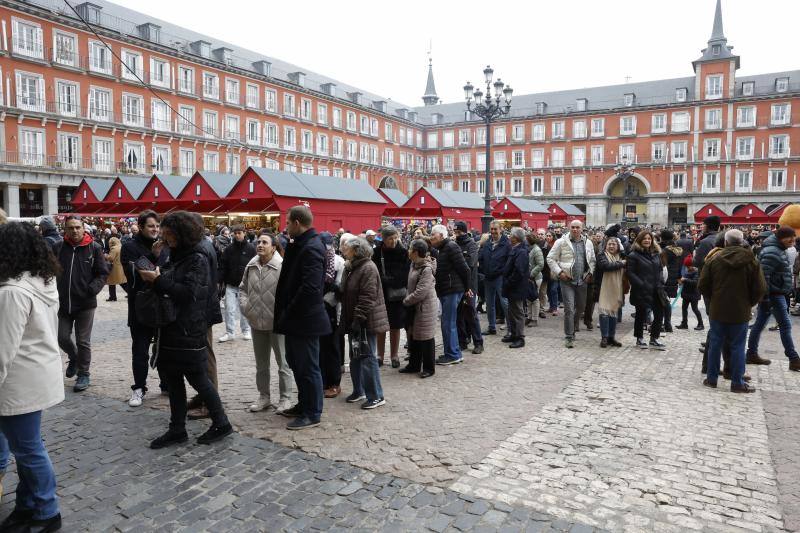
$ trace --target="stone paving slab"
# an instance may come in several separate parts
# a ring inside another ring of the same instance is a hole
[[[798,455],[800,448],[798,441],[800,434],[800,395],[777,392],[764,392],[763,397],[763,403],[769,437],[769,445],[773,463],[775,467],[777,476],[779,501],[783,510],[786,529],[792,531],[800,531],[800,461]]]

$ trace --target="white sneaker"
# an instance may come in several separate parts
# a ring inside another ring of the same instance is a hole
[[[249,412],[256,412],[264,410],[272,407],[272,405],[269,397],[262,396],[257,400],[253,404],[249,406]]]
[[[132,394],[127,404],[131,407],[138,407],[142,405],[145,392],[141,389],[138,388],[133,390]]]
[[[218,340],[219,343],[229,342],[234,340],[235,336],[226,333],[221,337]]]
[[[243,339],[247,341],[251,341],[252,340],[252,336],[251,332],[248,332],[243,334]]]
[[[281,400],[277,406],[276,411],[278,413],[280,413],[293,407],[293,403],[289,400],[287,399],[283,399],[285,400]]]

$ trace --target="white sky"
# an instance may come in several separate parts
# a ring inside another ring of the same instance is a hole
[[[297,65],[412,107],[422,104],[427,71],[427,50],[431,40],[437,94],[446,102],[462,101],[465,81],[479,82],[486,63],[519,94],[624,83],[627,75],[635,82],[692,75],[691,61],[698,58],[711,33],[716,0],[533,0],[495,3],[482,1],[407,0],[395,3],[365,0],[313,0],[256,2],[252,0],[199,1],[195,0],[114,0],[120,4],[214,37]],[[796,28],[800,15],[800,0],[723,0],[724,31],[729,43],[742,58],[740,75],[799,69]],[[483,29],[491,21],[491,32]]]

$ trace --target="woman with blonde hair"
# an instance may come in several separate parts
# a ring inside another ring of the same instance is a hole
[[[618,347],[623,346],[615,338],[618,309],[622,307],[624,299],[623,278],[626,261],[621,256],[622,247],[621,242],[617,237],[610,237],[605,244],[605,250],[597,256],[596,264],[595,283],[596,288],[594,295],[598,304],[598,311],[600,323],[601,339],[600,347],[605,348],[609,346]]]

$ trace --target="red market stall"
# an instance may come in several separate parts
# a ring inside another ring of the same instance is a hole
[[[484,200],[479,194],[423,187],[415,192],[402,207],[397,210],[398,218],[411,222],[420,221],[439,220],[444,224],[457,221],[464,221],[469,228],[481,229],[481,219],[484,209]]]
[[[772,210],[767,213],[769,217],[769,223],[774,224],[778,224],[781,217],[788,206],[793,205],[791,202],[787,202],[780,205],[776,208]]]
[[[289,208],[298,205],[308,205],[314,216],[314,227],[319,231],[337,232],[341,227],[352,233],[380,228],[381,218],[388,202],[365,181],[305,174],[263,168],[249,167],[230,191],[229,198],[243,211],[242,216],[265,216],[278,218],[278,229],[286,226],[285,215]]]
[[[408,201],[408,197],[398,189],[388,188],[379,188],[378,193],[388,202],[383,214],[385,217],[394,218],[397,216],[397,210],[401,207]]]
[[[707,217],[712,215],[720,217],[723,224],[728,217],[728,215],[723,210],[714,204],[709,203],[704,206],[694,213],[694,219],[696,223],[702,223],[703,219]]]
[[[154,174],[145,187],[139,197],[140,210],[151,209],[162,214],[181,208],[187,208],[190,202],[186,201],[182,202],[178,200],[179,195],[186,187],[191,178],[188,176]]]
[[[112,184],[103,201],[103,204],[97,212],[102,214],[111,213],[119,213],[128,214],[136,212],[140,210],[139,197],[149,181],[149,178],[126,176],[122,176],[113,180]]]
[[[770,216],[753,203],[748,203],[734,209],[730,216],[723,218],[723,223],[728,224],[760,224],[771,223],[772,217]]]
[[[229,194],[240,178],[238,175],[203,171],[196,171],[176,199],[181,206],[190,211],[201,213],[206,215],[221,214],[225,213],[240,203],[229,198]]]
[[[535,229],[542,228],[546,228],[548,224],[549,214],[548,208],[536,200],[516,197],[506,197],[494,203],[493,212],[493,217],[501,221],[506,221],[510,222],[514,225],[518,225]]]
[[[110,190],[114,182],[112,179],[88,178],[84,178],[76,190],[71,203],[72,203],[74,213],[90,214],[100,210],[103,205],[103,201]]]
[[[557,224],[567,224],[574,220],[579,220],[585,224],[586,217],[585,213],[572,204],[561,202],[554,202],[548,208],[550,223]]]

